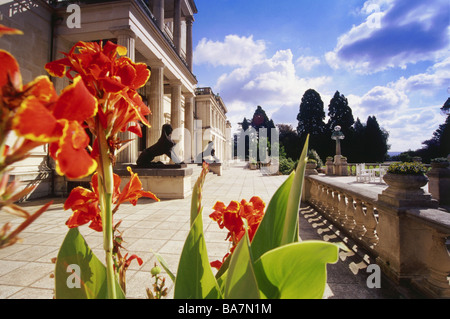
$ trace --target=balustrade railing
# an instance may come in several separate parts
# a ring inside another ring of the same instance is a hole
[[[376,201],[375,197],[368,194],[361,194],[360,189],[341,183],[336,183],[330,184],[323,180],[318,176],[314,177],[310,176],[309,202],[313,207],[324,215],[329,219],[338,227],[346,232],[353,239],[362,245],[376,256],[376,247],[379,239],[377,234],[378,214]]]
[[[429,296],[437,298],[450,298],[450,256],[448,244],[450,237],[450,214],[448,210],[425,204],[419,208],[415,206],[414,197],[410,205],[402,201],[402,206],[396,206],[372,189],[359,187],[349,184],[321,175],[309,175],[305,177],[303,200],[324,216],[341,231],[355,242],[360,245],[374,258],[385,274],[399,284],[407,283]]]

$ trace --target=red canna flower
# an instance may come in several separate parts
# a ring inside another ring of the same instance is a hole
[[[64,89],[58,99],[51,82],[45,77],[40,77],[33,82],[25,98],[17,109],[16,113],[12,121],[12,127],[18,135],[37,143],[50,143],[50,154],[56,161],[56,170],[58,174],[65,175],[69,178],[80,178],[91,174],[97,169],[97,162],[90,155],[87,150],[90,140],[81,123],[97,114],[97,101],[88,91],[80,77],[76,77],[73,83]]]
[[[0,37],[4,34],[22,34],[24,33],[20,30],[12,28],[10,28],[0,24]]]
[[[66,76],[73,80],[72,72],[81,76],[91,94],[99,100],[99,118],[103,128],[113,136],[119,132],[130,131],[141,137],[142,135],[138,121],[142,122],[145,126],[150,126],[146,117],[151,112],[143,102],[136,90],[145,85],[149,78],[150,72],[144,63],[134,63],[126,56],[118,57],[127,53],[126,48],[108,41],[104,45],[100,43],[79,41],[65,56],[67,57],[46,64],[45,68],[51,75],[59,77]],[[95,124],[88,121],[89,127],[95,133]],[[127,125],[134,122],[136,125]]]
[[[125,186],[122,192],[118,198],[118,204],[129,201],[128,202],[132,203],[135,207],[139,198],[144,197],[150,198],[157,201],[160,201],[154,194],[149,191],[142,190],[142,184],[137,174],[132,171],[130,167],[127,167],[127,169],[130,173],[131,177],[129,182]]]
[[[221,229],[225,228],[229,230],[226,239],[232,242],[232,247],[229,252],[232,253],[241,239],[244,235],[246,230],[243,219],[247,220],[247,230],[250,242],[251,242],[264,215],[265,204],[258,196],[253,196],[248,203],[244,198],[241,202],[233,201],[227,206],[222,202],[216,202],[213,208],[214,212],[210,214],[210,218],[217,222]],[[211,266],[220,269],[223,262],[217,260],[211,263]],[[228,253],[223,260],[230,254]]]
[[[51,81],[45,76],[40,76],[26,85],[22,85],[22,79],[17,61],[10,53],[0,50],[0,97],[0,105],[2,117],[0,121],[0,129],[5,137],[13,129],[18,137],[13,146],[4,145],[6,140],[0,141],[3,148],[3,156],[0,166],[0,170],[13,163],[23,159],[29,155],[29,151],[38,146],[49,143],[52,157],[56,160],[56,169],[59,174],[64,174],[69,178],[83,177],[92,174],[97,165],[86,149],[89,143],[89,139],[82,126],[83,122],[97,114],[97,101],[89,92],[80,78],[74,78],[74,82],[63,91],[59,98]],[[2,29],[0,25],[0,35]]]
[[[84,189],[86,188],[80,186],[73,189],[69,195],[64,205],[65,210],[71,209],[73,213],[66,223],[69,228],[77,227],[86,224],[90,222],[89,227],[97,231],[102,231],[101,216],[101,212],[99,200],[98,179],[98,174],[96,173],[92,176],[91,185],[92,190]],[[128,168],[131,175],[130,181],[125,185],[122,191],[120,191],[121,178],[116,174],[113,174],[114,180],[114,190],[112,202],[115,206],[114,211],[117,211],[120,205],[125,202],[129,202],[136,205],[138,199],[142,197],[147,197],[159,201],[159,199],[151,192],[142,190],[142,184],[137,175]]]

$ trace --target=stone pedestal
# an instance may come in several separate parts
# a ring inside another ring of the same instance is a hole
[[[336,176],[347,176],[348,174],[348,170],[347,159],[341,155],[335,155],[334,158],[334,163],[333,174]]]
[[[334,175],[334,169],[333,158],[331,157],[327,157],[326,160],[326,164],[325,162],[326,168],[326,175]]]
[[[182,199],[192,195],[192,190],[191,177],[194,169],[185,167],[181,168],[139,168],[130,165],[134,173],[137,173],[142,184],[143,189],[151,192],[161,199]],[[125,184],[129,181],[130,175],[126,167],[121,167],[114,170],[114,173],[118,174],[122,180],[120,188],[123,188]]]
[[[318,175],[318,173],[316,169],[317,165],[318,164],[310,162],[306,164],[306,168],[305,173],[306,176],[311,175]]]
[[[422,187],[426,185],[428,181],[427,175],[409,175],[386,173],[383,178],[386,183],[389,186],[379,194],[379,200],[397,208],[408,207],[424,207],[437,208],[438,204],[436,200],[433,200],[431,194],[425,192]]]
[[[429,181],[428,188],[429,186],[429,191],[434,199],[438,201],[440,205],[450,206],[450,170],[447,165],[443,164],[432,164],[432,168],[427,174]]]
[[[219,176],[223,175],[222,174],[222,163],[209,163],[209,170],[213,173]]]

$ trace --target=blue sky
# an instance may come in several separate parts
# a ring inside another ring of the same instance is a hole
[[[450,13],[448,0],[259,0],[195,0],[199,12],[195,16],[193,40],[194,44],[194,73],[198,80],[198,87],[208,86],[221,95],[229,111],[227,115],[234,128],[245,117],[250,118],[259,104],[276,124],[291,124],[295,129],[301,98],[307,89],[312,88],[320,93],[327,113],[329,102],[336,90],[347,97],[355,119],[359,117],[364,124],[369,115],[375,115],[380,125],[390,132],[391,151],[403,151],[420,148],[424,140],[431,138],[433,132],[445,119],[439,109],[449,96],[450,78]]]

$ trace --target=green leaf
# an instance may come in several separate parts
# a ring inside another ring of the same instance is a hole
[[[224,297],[228,299],[259,299],[260,295],[253,268],[253,263],[250,250],[250,244],[247,232],[242,239],[241,239],[233,253],[228,270],[224,292]]]
[[[271,299],[313,299],[322,298],[325,288],[327,276],[326,263],[335,263],[338,259],[338,246],[330,243],[319,241],[306,241],[304,242],[288,244],[268,252],[255,262],[254,268],[260,291],[262,296]]]
[[[200,213],[197,217],[192,225],[189,233],[184,245],[178,267],[175,283],[174,299],[213,299],[221,297],[220,290],[209,263],[203,231],[203,227],[202,214]]]
[[[107,292],[106,268],[89,247],[77,228],[71,228],[68,232],[58,254],[55,269],[55,294],[57,299],[105,299],[108,297]],[[116,280],[116,290],[118,298],[125,299],[124,293]]]
[[[199,208],[201,213],[201,204],[199,200],[199,194],[201,190],[200,182],[201,184],[200,177],[196,182],[193,188],[192,193],[191,200],[190,221],[190,225],[192,226],[196,218],[199,214]]]
[[[272,197],[268,205],[264,216],[253,239],[251,246],[253,256],[255,260],[268,251],[289,243],[298,241],[298,220],[299,206],[301,198],[301,194],[307,157],[306,157],[308,146],[309,136],[306,141],[295,172],[292,172],[286,180],[278,189]]]
[[[302,153],[298,162],[297,167],[292,185],[290,189],[286,211],[286,216],[284,220],[284,224],[282,240],[281,244],[286,244],[298,241],[298,222],[299,210],[304,178],[305,171],[307,160],[307,155],[309,139],[309,135],[308,135],[305,142]]]
[[[155,252],[151,250],[151,251],[156,257],[158,261],[163,268],[166,272],[172,281],[175,282],[175,276],[171,271],[167,263],[163,257],[158,253]]]

